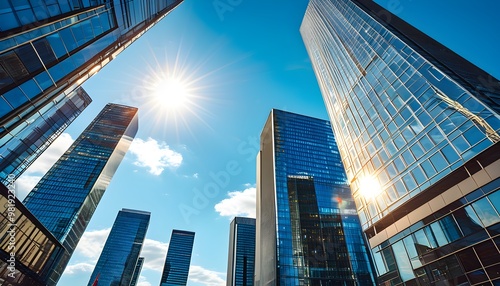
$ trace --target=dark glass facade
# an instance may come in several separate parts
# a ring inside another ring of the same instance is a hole
[[[381,285],[497,285],[500,280],[492,269],[499,269],[500,255],[497,247],[482,247],[498,245],[498,232],[492,230],[500,219],[495,204],[495,195],[484,192],[484,187],[491,191],[497,187],[491,187],[500,175],[500,82],[485,72],[373,2],[366,0],[311,0],[308,7],[300,30],[313,65],[328,112],[351,187],[362,226],[372,250]],[[471,260],[485,262],[472,270],[457,253],[473,253]]]
[[[42,108],[27,118],[26,123],[21,124],[7,134],[0,135],[0,177],[4,184],[7,183],[7,179],[9,175],[14,178],[18,178],[35,160],[67,127],[91,102],[91,98],[86,93],[83,88],[78,88],[69,94],[62,93],[54,100],[49,102]]]
[[[228,264],[228,270],[226,280],[226,286],[249,286],[254,285],[255,253],[255,246],[256,220],[252,218],[240,217],[235,217],[230,225]]]
[[[58,265],[53,271],[52,282],[57,282],[92,216],[109,183],[130,145],[137,131],[138,125],[137,108],[114,104],[108,104],[104,108],[54,165],[42,178],[35,187],[28,195],[23,202],[30,211],[63,245],[66,250]]]
[[[51,257],[63,251],[62,245],[24,206],[16,197],[14,179],[12,175],[9,180],[8,188],[0,183],[0,265],[0,285],[26,285],[41,286],[45,285],[54,262]]]
[[[362,232],[335,140],[329,122],[318,119],[273,109],[261,134],[261,149],[258,157],[257,170],[257,201],[256,260],[255,281],[257,285],[374,285],[373,268]]]
[[[186,285],[188,277],[191,258],[194,241],[195,233],[188,231],[174,229],[172,233],[162,274],[160,282],[160,286],[175,286]]]
[[[152,1],[132,0],[128,1],[116,0],[77,0],[31,1],[5,0],[0,2],[0,76],[0,146],[9,146],[17,148],[20,140],[34,140],[30,136],[39,135],[41,140],[57,136],[72,120],[68,119],[66,123],[43,134],[37,134],[35,125],[30,125],[33,121],[41,122],[46,112],[53,114],[75,93],[80,85],[113,59],[134,41],[176,7],[183,0],[158,0]],[[16,177],[24,168],[18,168],[18,164],[29,165],[43,149],[50,144],[38,144],[38,149],[18,163],[5,167],[13,169]],[[9,151],[22,152],[17,149],[5,149],[0,153],[3,158],[10,158]],[[79,105],[75,110],[85,108],[88,103]],[[10,169],[0,170],[9,173]]]
[[[139,255],[143,245],[150,219],[150,213],[148,212],[126,209],[122,209],[118,214],[99,258],[89,281],[88,286],[92,286],[98,276],[98,286],[113,286],[118,285],[129,286],[135,273],[137,266],[142,267],[142,262],[139,266]]]
[[[144,257],[139,257],[136,264],[135,268],[134,273],[130,282],[130,286],[135,286],[138,284],[141,271],[144,264]]]

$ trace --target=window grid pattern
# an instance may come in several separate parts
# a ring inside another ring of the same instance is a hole
[[[2,22],[0,24],[0,30],[2,32],[17,28],[21,28],[30,25],[34,26],[48,21],[52,18],[59,17],[64,14],[73,13],[96,6],[104,4],[106,0],[65,0],[43,1],[11,0],[4,0],[0,5],[0,18],[2,18]]]
[[[44,107],[27,119],[25,123],[20,125],[3,136],[0,140],[0,177],[5,185],[6,184],[8,175],[14,175],[17,179],[39,156],[91,102],[90,98],[82,88],[78,88],[69,95],[62,93],[56,100],[49,102],[48,106]]]
[[[272,115],[274,122],[274,141],[277,220],[277,256],[276,260],[278,285],[322,285],[346,283],[342,285],[373,285],[372,268],[353,201],[330,124],[326,121],[273,109]],[[303,195],[309,191],[307,202]],[[324,239],[323,244],[317,244],[318,240]]]
[[[62,243],[68,254],[65,258],[69,259],[93,214],[109,183],[137,131],[137,108],[114,104],[108,104],[45,175],[40,180],[23,202],[33,215]],[[62,271],[68,261],[62,261]],[[114,150],[124,150],[119,152]]]
[[[0,238],[0,252],[2,259],[0,262],[0,280],[17,285],[43,285],[46,278],[45,271],[51,264],[51,255],[57,253],[62,250],[61,244],[35,219],[30,215],[26,215],[27,210],[21,206],[21,202],[9,195],[6,189],[2,184],[0,198]],[[5,262],[13,251],[15,252],[16,266],[17,271],[14,280],[9,275],[8,263]],[[15,237],[15,245],[11,244],[10,238]],[[14,216],[7,215],[13,210],[8,208],[14,208]],[[15,217],[15,221],[10,220]]]
[[[88,283],[88,286],[92,286],[96,278],[99,274],[99,285],[130,285],[139,260],[139,255],[143,245],[150,219],[150,213],[139,211],[123,209],[118,214],[103,249]]]
[[[450,77],[439,70],[439,64],[428,61],[399,38],[368,15],[351,1],[312,0],[309,5],[300,30],[313,63],[338,142],[346,172],[351,184],[361,222],[365,229],[472,158],[496,142],[500,126],[499,116]],[[375,177],[382,191],[375,199],[367,199],[360,194],[360,181],[365,177]]]
[[[187,284],[189,270],[195,233],[193,232],[178,230],[173,229],[172,233],[161,279],[160,286],[178,286]]]
[[[500,240],[500,179],[496,179],[466,196],[462,199],[427,217],[373,248],[372,253],[376,264],[380,282],[384,282],[388,285],[398,285],[402,283],[409,285],[428,285],[441,284],[464,285],[487,284],[491,282],[495,285],[500,282],[500,275],[498,271],[500,264],[500,252],[498,247]]]
[[[228,268],[228,285],[235,286],[250,286],[254,284],[255,252],[256,221],[252,218],[236,217],[231,223],[230,236],[230,243]]]
[[[53,23],[45,28],[38,28],[44,32],[42,36],[40,32],[30,32],[40,36],[28,41],[24,34],[13,38],[18,40],[12,48],[0,53],[0,92],[3,94],[0,99],[2,117],[28,102],[37,98],[46,90],[55,86],[62,78],[78,69],[101,51],[96,47],[102,47],[104,43],[110,44],[118,38],[115,34],[108,34],[114,27],[109,9],[100,8]]]

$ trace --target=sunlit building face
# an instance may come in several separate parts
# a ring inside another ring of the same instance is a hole
[[[308,7],[300,30],[308,51],[330,117],[364,232],[369,240],[375,260],[380,281],[384,283],[418,283],[425,285],[439,281],[458,283],[497,280],[497,275],[487,275],[476,278],[465,264],[462,252],[445,258],[450,252],[443,251],[443,247],[466,251],[476,251],[473,259],[484,263],[481,269],[484,273],[491,272],[492,263],[477,253],[489,250],[500,258],[494,239],[487,236],[469,240],[470,228],[486,231],[500,221],[497,197],[499,182],[500,83],[488,74],[371,1],[359,0],[312,0]],[[444,272],[443,268],[454,269],[438,278],[435,272]],[[474,243],[490,239],[484,243],[470,248]]]

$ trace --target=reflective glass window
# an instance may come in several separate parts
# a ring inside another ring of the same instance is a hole
[[[27,70],[31,73],[33,73],[37,71],[42,68],[42,64],[31,44],[26,44],[14,50],[23,63]]]
[[[448,241],[452,242],[458,239],[462,236],[454,219],[453,216],[449,215],[445,217],[439,220],[439,221],[446,236]]]
[[[60,34],[56,32],[46,37],[46,38],[50,45],[57,58],[59,58],[67,54],[67,52],[63,42],[61,39]]]
[[[0,56],[0,63],[4,69],[14,80],[21,79],[28,75],[28,71],[27,69],[21,61],[17,54],[13,51],[11,51]]]
[[[441,151],[444,155],[448,163],[453,163],[460,159],[460,158],[454,148],[450,145],[445,145],[441,150]]]
[[[403,246],[403,241],[400,240],[392,245],[393,250],[400,276],[403,281],[407,281],[411,279],[415,278],[409,258],[404,245]]]
[[[466,140],[461,136],[459,136],[453,140],[452,143],[453,145],[460,153],[464,153],[470,147]]]
[[[486,196],[483,198],[471,204],[480,219],[485,227],[489,226],[496,223],[500,221],[500,217],[493,207]]]
[[[378,273],[379,276],[385,274],[387,271],[387,269],[383,260],[381,253],[378,251],[373,251],[373,256]]]
[[[65,46],[69,52],[70,52],[77,48],[79,46],[78,45],[74,37],[70,27],[69,27],[59,31],[59,34],[64,43]]]
[[[12,79],[3,67],[0,64],[0,88],[2,88],[7,85],[13,83],[13,81]]]
[[[439,172],[446,168],[448,165],[440,152],[438,152],[432,156],[431,157],[430,159],[433,165],[438,172]]]
[[[488,196],[488,197],[493,205],[499,214],[500,212],[500,191],[497,191],[489,195]]]
[[[44,90],[51,86],[53,83],[49,76],[47,72],[44,71],[36,76],[35,79],[35,80],[42,89]]]
[[[6,100],[10,103],[12,107],[16,108],[27,102],[28,100],[22,91],[18,88],[14,88],[3,95]]]
[[[446,236],[439,222],[435,222],[431,224],[430,227],[438,245],[441,246],[448,244],[448,241]]]
[[[473,234],[483,229],[480,221],[476,214],[470,205],[465,207],[454,212],[453,214],[462,231],[465,235]]]
[[[413,239],[414,238],[410,235],[403,239],[404,245],[410,258],[410,261],[413,269],[420,267],[423,264],[420,261],[418,252],[417,251],[417,245]]]
[[[21,22],[22,25],[27,25],[32,23],[36,21],[36,19],[32,9],[31,9],[28,4],[28,8],[26,9],[18,10],[17,13],[18,18]]]
[[[4,116],[5,115],[12,110],[12,109],[9,104],[5,101],[3,97],[0,97],[0,116]]]
[[[49,42],[44,38],[34,42],[33,44],[40,57],[43,61],[46,66],[50,65],[56,61],[56,57],[50,46]]]
[[[34,80],[28,80],[20,86],[21,90],[24,92],[27,97],[31,99],[41,93],[41,91],[39,87],[35,82]]]

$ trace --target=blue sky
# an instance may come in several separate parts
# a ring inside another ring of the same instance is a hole
[[[120,103],[139,107],[139,130],[135,141],[119,167],[59,284],[63,286],[84,285],[88,280],[118,211],[122,208],[129,208],[150,211],[152,215],[143,254],[146,258],[140,285],[158,285],[172,229],[196,231],[189,285],[225,285],[230,218],[236,215],[254,215],[255,187],[255,161],[260,133],[272,107],[325,119],[327,115],[312,68],[299,33],[299,28],[308,1],[220,0],[186,0],[180,6],[83,85],[94,101],[52,146],[18,181],[21,198],[108,102]],[[500,59],[498,52],[500,40],[499,2],[492,0],[475,3],[471,1],[389,0],[378,2],[496,77],[500,78]],[[159,79],[175,77],[184,82],[189,93],[185,105],[173,109],[162,103],[154,94],[153,87]]]

